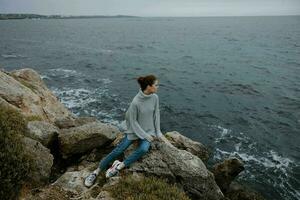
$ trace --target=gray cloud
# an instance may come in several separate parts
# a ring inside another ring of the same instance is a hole
[[[81,15],[115,15],[120,14],[125,15],[148,16],[205,16],[250,15],[300,15],[300,0],[217,0],[0,0],[0,13],[25,13],[48,14]]]

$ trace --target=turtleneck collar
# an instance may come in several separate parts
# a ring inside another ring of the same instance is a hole
[[[138,97],[141,99],[147,99],[152,97],[154,95],[152,94],[148,95],[144,94],[142,90],[140,88],[139,90]]]

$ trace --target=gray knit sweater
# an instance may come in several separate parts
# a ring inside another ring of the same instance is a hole
[[[127,129],[123,132],[126,133],[129,140],[144,139],[151,141],[149,135],[154,136],[158,136],[158,137],[162,136],[160,128],[160,119],[159,100],[158,95],[154,93],[149,95],[144,94],[141,89],[140,89],[137,95],[133,99],[126,113],[125,117]]]

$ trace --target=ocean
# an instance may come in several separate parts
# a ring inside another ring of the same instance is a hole
[[[151,74],[158,76],[160,85],[158,91],[160,102],[162,132],[177,131],[194,140],[199,141],[208,147],[211,152],[210,166],[228,157],[238,157],[244,161],[246,169],[239,176],[237,181],[247,185],[263,194],[267,199],[280,200],[293,200],[300,199],[300,55],[300,16],[284,16],[280,17],[206,17],[184,18],[115,18],[73,19],[13,20],[0,20],[0,67],[8,71],[28,67],[32,68],[41,74],[46,84],[58,97],[62,103],[78,116],[95,116],[101,121],[119,126],[132,99],[139,90],[136,77]]]

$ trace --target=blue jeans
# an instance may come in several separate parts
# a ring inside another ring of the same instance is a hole
[[[133,140],[128,140],[127,135],[125,135],[125,136],[120,143],[116,146],[111,153],[110,153],[104,158],[100,161],[99,166],[100,170],[102,171],[106,170],[106,169],[111,162],[113,161],[127,149],[133,142]],[[124,166],[127,167],[129,166],[145,154],[149,151],[150,146],[150,142],[149,142],[145,139],[139,139],[139,147],[122,162],[126,165]]]

